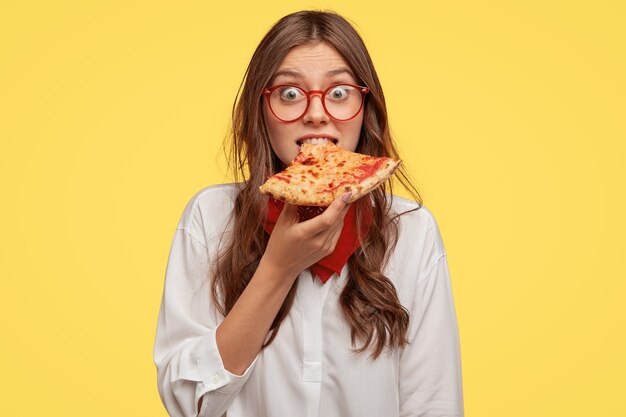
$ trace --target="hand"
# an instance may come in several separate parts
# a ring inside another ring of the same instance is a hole
[[[349,200],[351,193],[347,193],[336,198],[323,213],[316,217],[303,222],[299,222],[298,209],[296,205],[286,204],[279,216],[270,238],[266,249],[261,261],[270,266],[273,270],[279,272],[276,276],[294,278],[304,270],[326,256],[333,252],[339,239],[343,226],[344,218],[350,205],[343,202]]]

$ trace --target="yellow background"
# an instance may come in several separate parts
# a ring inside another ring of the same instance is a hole
[[[158,396],[152,349],[167,257],[174,231],[186,202],[201,188],[227,180],[220,144],[227,130],[231,105],[247,64],[260,38],[280,16],[304,8],[332,8],[352,20],[368,45],[386,93],[392,129],[405,162],[439,224],[448,254],[461,338],[466,416],[478,417],[583,416],[623,416],[626,366],[625,201],[626,160],[624,7],[620,1],[464,1],[368,2],[358,1],[170,2],[148,1],[3,1],[0,5],[0,78],[1,270],[0,416],[167,416]]]

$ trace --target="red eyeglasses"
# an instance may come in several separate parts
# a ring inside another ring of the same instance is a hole
[[[328,116],[337,121],[348,121],[357,116],[363,106],[365,96],[370,90],[366,87],[349,84],[336,84],[329,87],[325,90],[311,90],[307,91],[295,85],[283,84],[264,89],[263,94],[266,98],[270,109],[274,116],[284,122],[292,122],[298,120],[304,116],[309,108],[312,95],[319,93],[324,110]]]

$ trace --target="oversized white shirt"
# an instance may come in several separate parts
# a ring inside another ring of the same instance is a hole
[[[159,394],[170,417],[458,417],[464,416],[459,334],[444,244],[434,217],[423,205],[419,210],[401,216],[399,241],[384,272],[395,285],[401,303],[410,313],[408,338],[411,343],[401,351],[384,352],[376,361],[368,359],[369,350],[359,355],[352,352],[349,326],[342,316],[338,298],[348,276],[347,264],[338,277],[335,273],[324,285],[306,269],[297,279],[296,300],[288,315],[283,321],[274,341],[258,355],[242,375],[235,375],[225,369],[216,343],[215,332],[223,319],[211,303],[209,277],[214,264],[210,260],[217,253],[219,241],[226,242],[232,230],[232,223],[228,223],[237,190],[235,183],[205,187],[195,194],[185,208],[175,232],[167,263],[164,288],[157,325],[154,352]],[[416,202],[393,195],[392,210],[402,212],[418,207]],[[203,400],[201,411],[197,408],[201,396]]]

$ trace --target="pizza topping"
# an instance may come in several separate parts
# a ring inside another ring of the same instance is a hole
[[[331,182],[327,184],[327,187],[317,191],[317,193],[326,193],[337,189],[346,184],[354,184],[355,182],[359,183],[375,174],[380,168],[385,161],[381,159],[377,159],[373,164],[367,164],[361,165],[353,170],[352,172],[346,171],[342,172],[340,179],[335,179]],[[335,184],[334,180],[338,180],[338,183]]]
[[[325,140],[318,144],[303,143],[300,151],[290,166],[281,172],[270,177],[260,188],[263,193],[300,206],[307,206],[326,207],[340,194],[346,192],[354,192],[351,201],[358,199],[378,186],[392,175],[400,162],[388,157],[378,157],[356,153],[342,149],[329,141]]]
[[[374,164],[370,164],[362,165],[357,168],[356,167],[356,171],[361,172],[363,172],[363,174],[357,176],[362,176],[369,177],[375,174],[383,163],[385,161],[381,159],[379,159],[374,162]]]
[[[275,175],[274,177],[280,180],[284,181],[288,183],[290,183],[290,179],[286,177],[279,175]]]
[[[299,160],[297,159],[295,160],[303,165],[313,165],[317,162],[315,158],[311,156],[309,156]]]

